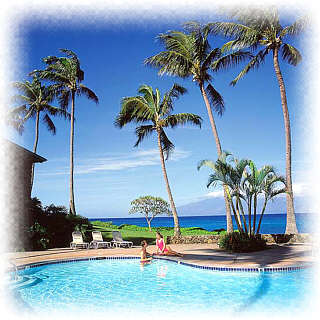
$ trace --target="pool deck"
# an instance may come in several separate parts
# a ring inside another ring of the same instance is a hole
[[[314,265],[315,259],[311,244],[294,244],[270,245],[268,250],[261,251],[250,253],[228,253],[220,250],[216,244],[176,244],[169,246],[174,250],[183,254],[183,258],[177,257],[167,257],[170,259],[197,265],[215,267],[213,266],[223,267],[261,267],[259,268],[270,267],[303,266]],[[60,248],[43,251],[24,252],[6,253],[7,258],[18,266],[35,263],[59,260],[93,257],[124,256],[140,256],[140,247],[133,247],[131,248],[93,249],[80,249]],[[150,245],[147,250],[151,253],[156,251],[155,245]]]

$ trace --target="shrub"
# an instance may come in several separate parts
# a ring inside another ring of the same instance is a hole
[[[92,230],[92,226],[88,219],[79,215],[69,215],[66,207],[62,206],[56,206],[52,204],[48,206],[43,207],[39,199],[35,198],[32,198],[30,203],[29,212],[29,224],[30,222],[28,233],[30,241],[29,242],[29,247],[24,249],[31,250],[42,250],[50,248],[67,247],[72,240],[72,232],[77,230],[82,232],[84,241],[91,242],[91,236],[90,231]]]
[[[218,243],[219,247],[225,250],[233,252],[250,252],[262,250],[266,249],[266,240],[262,239],[260,235],[250,236],[247,233],[233,232],[231,233],[226,233],[221,235]]]

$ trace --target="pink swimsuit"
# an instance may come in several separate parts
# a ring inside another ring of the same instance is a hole
[[[166,247],[164,250],[163,249],[164,247],[164,240],[161,238],[159,241],[157,238],[156,243],[156,244],[160,251],[162,251],[162,250],[164,251],[160,254],[162,254],[168,252],[168,250]]]

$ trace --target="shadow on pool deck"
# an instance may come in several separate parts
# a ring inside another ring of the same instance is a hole
[[[228,253],[218,249],[211,249],[207,248],[191,249],[189,254],[185,249],[183,260],[191,260],[215,262],[221,264],[249,264],[256,265],[259,267],[264,267],[268,265],[283,264],[281,263],[292,264],[298,264],[310,261],[312,250],[304,245],[272,245],[266,250],[253,252],[251,253]]]

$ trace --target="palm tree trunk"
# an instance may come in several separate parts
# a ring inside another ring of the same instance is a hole
[[[255,233],[256,224],[256,220],[257,204],[257,194],[254,194],[253,205],[254,203],[253,221],[253,236]]]
[[[296,223],[296,219],[294,209],[293,193],[292,186],[291,161],[291,136],[290,121],[288,109],[287,102],[285,87],[279,64],[278,59],[278,52],[279,48],[277,46],[273,52],[273,59],[274,67],[280,90],[281,100],[282,107],[285,127],[286,151],[286,183],[287,193],[286,197],[287,207],[287,211],[286,234],[297,234],[298,232]]]
[[[165,164],[162,147],[161,144],[160,134],[160,130],[158,129],[157,128],[158,144],[158,148],[159,148],[161,164],[167,191],[170,203],[174,221],[174,236],[180,236],[181,234],[178,217],[175,205],[171,191],[167,174]]]
[[[211,107],[206,93],[204,87],[203,83],[200,83],[200,89],[206,106],[211,126],[215,141],[218,154],[220,156],[222,152],[220,140],[218,134],[215,123]],[[224,196],[226,211],[227,228],[227,232],[233,232],[233,226],[231,212],[227,194],[226,192],[226,188],[224,185]]]
[[[241,211],[242,218],[245,230],[245,231],[248,235],[248,230],[245,216],[243,207],[241,201],[241,200],[242,199],[238,198],[239,207]]]
[[[35,153],[37,152],[37,148],[39,136],[39,123],[40,111],[37,111],[36,118],[35,136],[34,146],[33,148],[33,152]],[[30,196],[31,194],[33,185],[34,177],[34,173],[35,165],[33,162],[31,170],[31,175],[30,192]]]
[[[75,93],[76,92],[72,91],[72,97],[71,116],[71,120],[70,141],[70,196],[69,209],[69,213],[73,215],[77,215],[76,214],[74,199],[74,181],[73,177],[74,173],[74,122],[75,102]]]
[[[248,217],[249,223],[248,221],[249,227],[249,236],[251,236],[252,231],[251,216],[251,212],[252,200],[252,196],[249,196],[248,203]]]
[[[262,220],[266,207],[267,203],[267,199],[266,197],[264,203],[263,207],[259,221],[258,227],[256,233],[257,236],[259,234]]]

